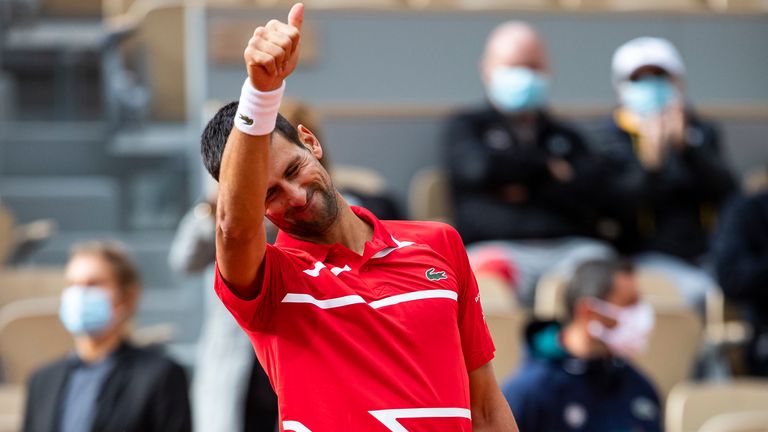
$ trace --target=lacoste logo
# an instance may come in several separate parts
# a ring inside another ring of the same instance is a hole
[[[435,268],[431,268],[427,270],[425,274],[428,280],[434,281],[438,281],[443,279],[447,279],[447,277],[445,273],[445,271],[435,271]]]
[[[254,121],[249,117],[243,114],[239,114],[239,117],[242,122],[246,125],[248,126],[252,126]]]

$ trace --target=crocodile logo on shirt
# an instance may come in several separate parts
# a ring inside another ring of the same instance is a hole
[[[243,114],[239,114],[239,117],[242,122],[246,125],[248,126],[252,126],[254,122],[255,121],[251,118]]]
[[[445,273],[445,271],[435,271],[435,268],[431,268],[427,270],[425,274],[428,280],[434,281],[438,281],[443,279],[447,279],[447,277]]]

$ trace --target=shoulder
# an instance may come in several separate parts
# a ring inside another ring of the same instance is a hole
[[[455,246],[459,246],[463,247],[463,243],[459,234],[454,227],[446,223],[433,221],[382,221],[391,234],[399,241],[411,241],[423,243],[433,246],[444,245],[450,247]]]
[[[143,374],[157,378],[166,378],[166,374],[173,374],[184,373],[182,367],[164,353],[162,348],[158,346],[141,347],[127,346],[124,353],[121,356],[120,362],[129,362],[133,363],[134,369],[139,371]]]
[[[64,357],[44,365],[32,373],[29,379],[29,386],[44,385],[52,380],[52,378],[60,374],[65,373],[69,369],[70,359],[69,357]]]
[[[499,119],[499,114],[489,106],[477,106],[475,107],[469,108],[458,111],[452,114],[447,120],[448,126],[463,126],[487,123]]]
[[[504,381],[501,388],[506,399],[511,403],[523,398],[530,400],[537,399],[545,393],[549,396],[554,389],[551,386],[553,376],[557,371],[556,367],[545,361],[528,359],[519,370],[516,374]]]

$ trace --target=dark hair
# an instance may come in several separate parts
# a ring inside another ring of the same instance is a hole
[[[90,242],[80,243],[73,246],[70,253],[70,260],[78,256],[87,255],[96,256],[106,261],[110,267],[120,290],[124,293],[131,289],[139,288],[141,284],[140,274],[132,259],[121,244],[115,242],[105,241],[88,241]]]
[[[222,107],[207,124],[201,136],[201,153],[204,165],[212,177],[218,182],[219,176],[222,157],[228,137],[232,129],[234,120],[238,107],[238,101],[233,101]],[[280,114],[278,114],[275,130],[273,133],[278,133],[289,141],[294,143],[302,148],[306,149],[300,141],[297,129],[284,117]]]
[[[572,319],[576,304],[583,298],[592,297],[604,300],[610,295],[614,284],[613,280],[615,275],[619,273],[633,273],[633,267],[630,262],[622,259],[600,259],[587,261],[579,265],[570,281],[567,285],[565,295],[565,313],[568,320]]]

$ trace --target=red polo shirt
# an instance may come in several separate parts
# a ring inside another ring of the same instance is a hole
[[[458,233],[448,225],[430,222],[380,221],[366,209],[353,207],[355,213],[374,228],[373,238],[367,242],[362,257],[341,245],[322,245],[300,241],[281,232],[275,245],[267,245],[259,294],[252,300],[243,300],[233,294],[216,270],[215,291],[250,338],[258,358],[265,369],[278,396],[282,431],[310,432],[438,432],[471,431],[468,373],[492,360],[494,349],[481,309],[477,285]]]

